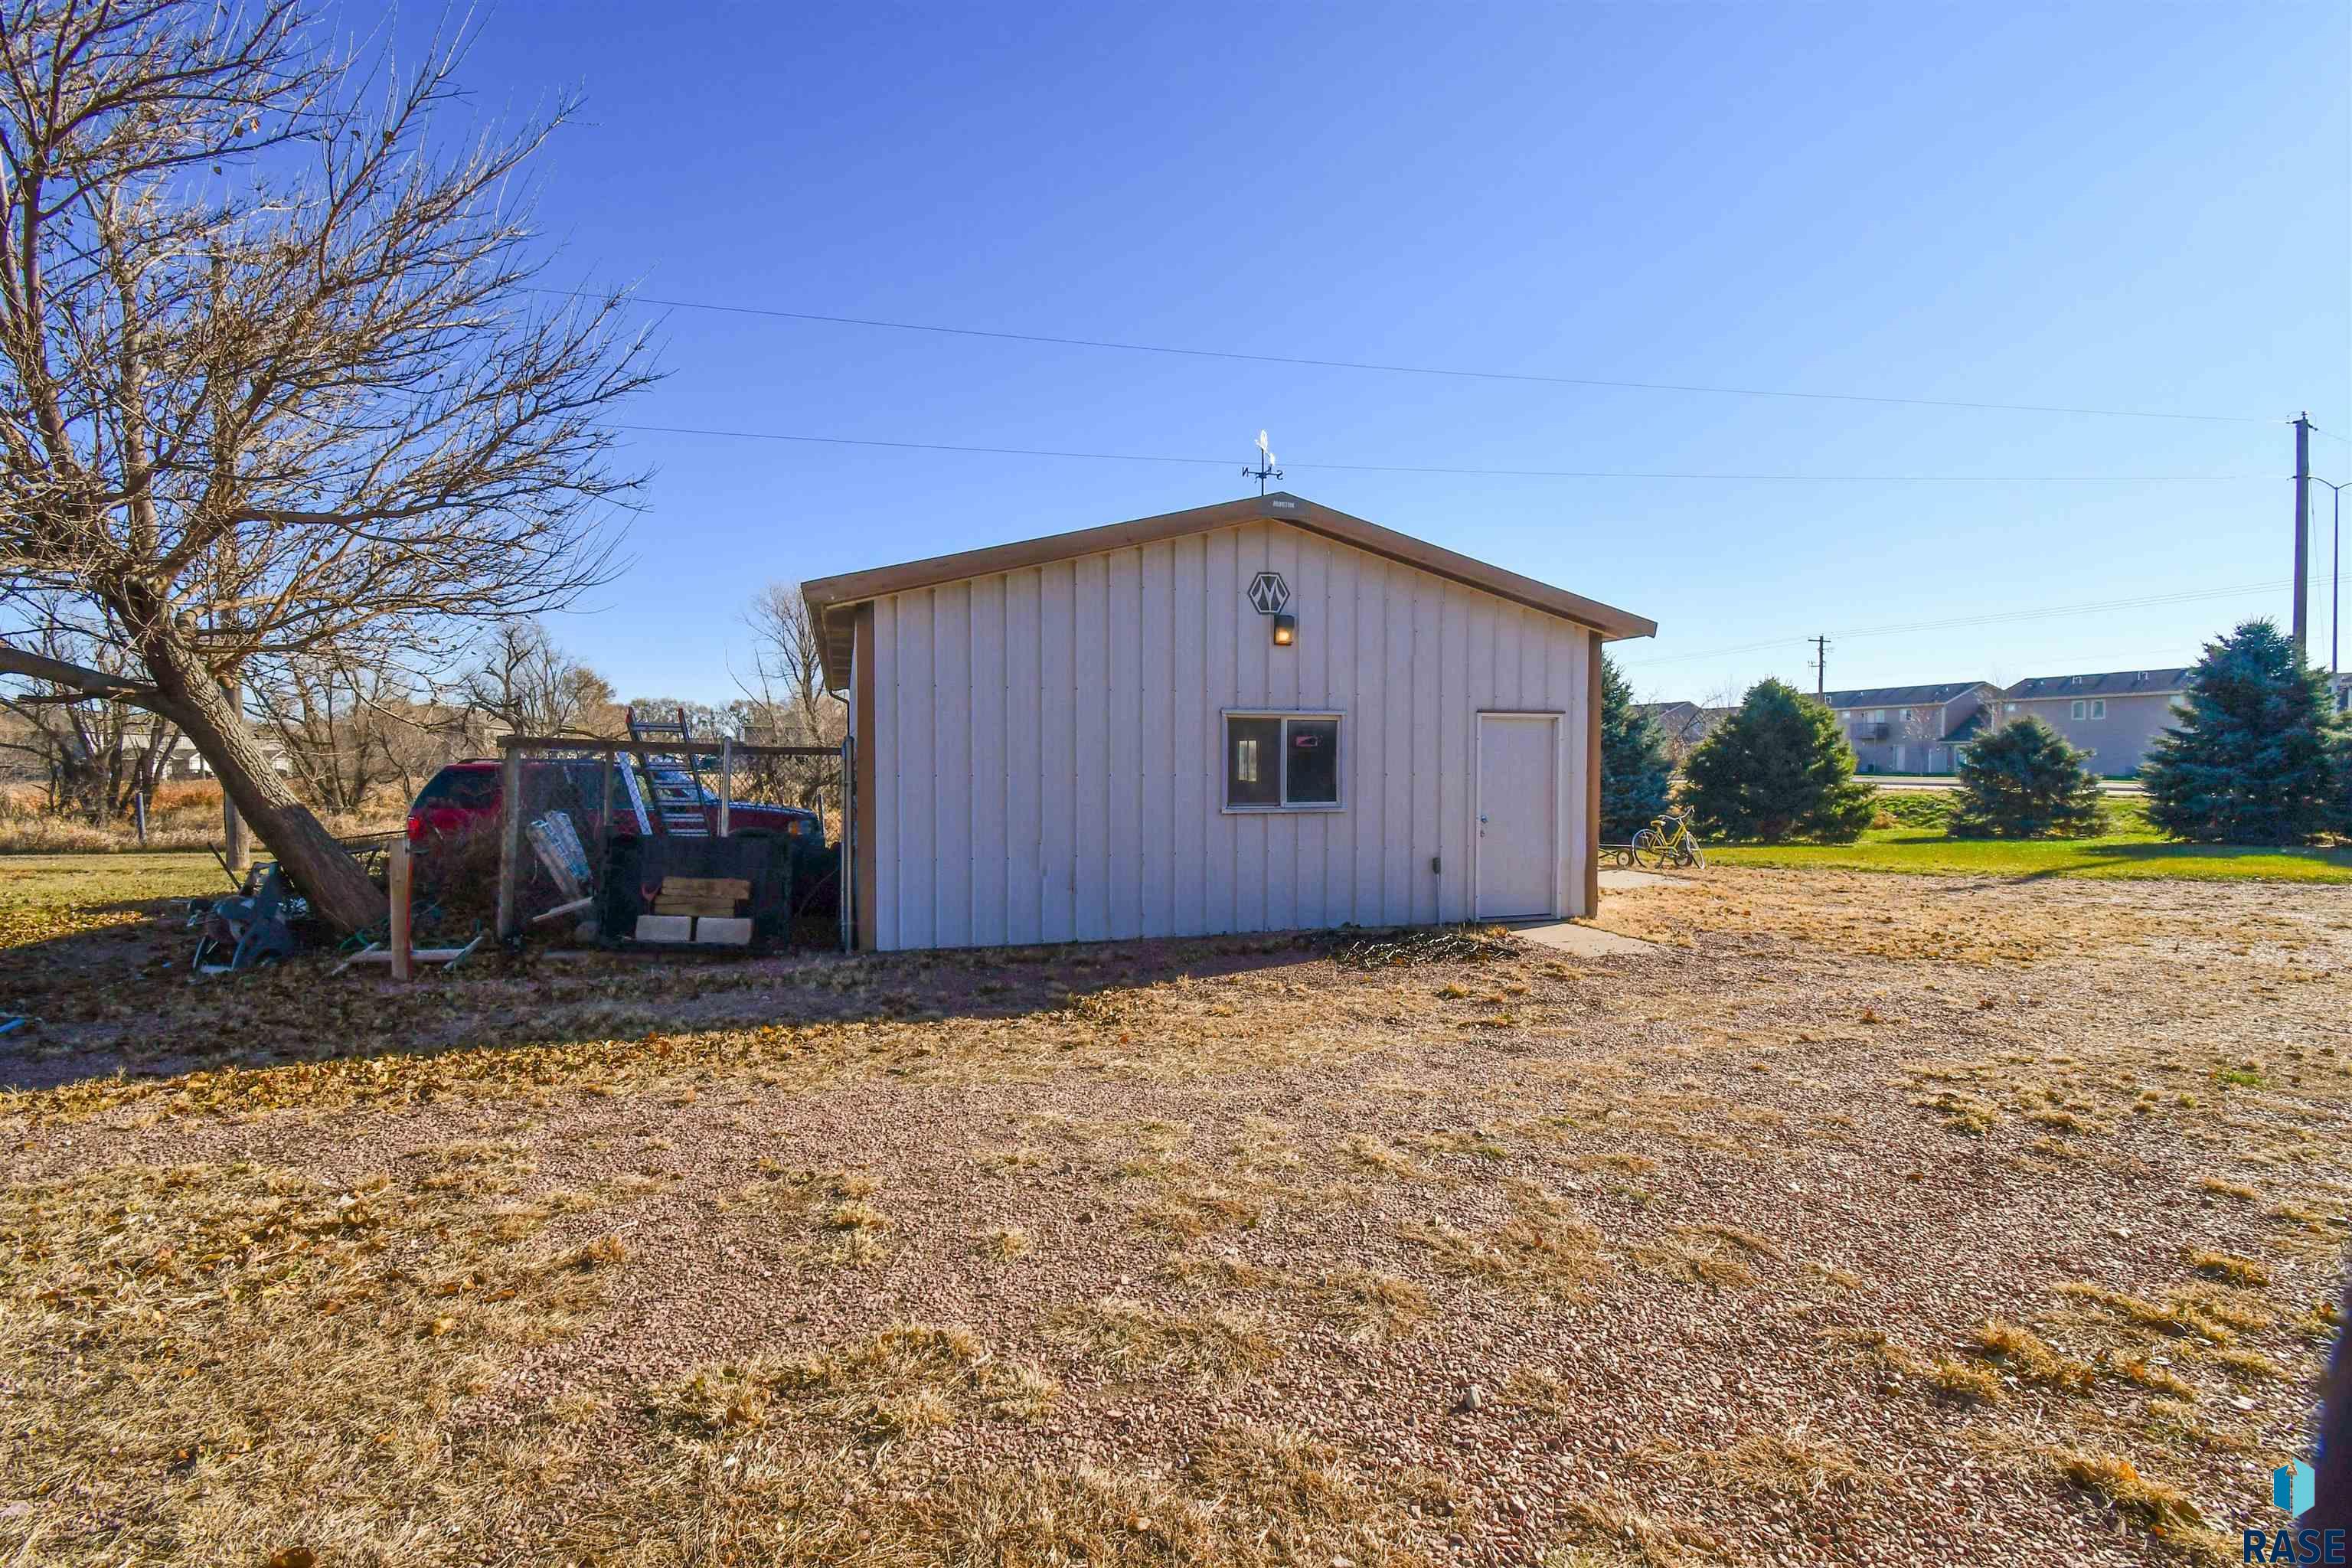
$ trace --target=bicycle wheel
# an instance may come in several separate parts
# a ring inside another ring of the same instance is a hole
[[[1638,867],[1654,860],[1663,863],[1663,855],[1659,847],[1659,834],[1654,829],[1645,827],[1633,834],[1630,849],[1631,863]]]

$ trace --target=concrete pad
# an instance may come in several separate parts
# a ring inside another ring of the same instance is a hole
[[[1645,887],[1670,885],[1678,879],[1658,873],[1629,868],[1603,868],[1599,873],[1599,885],[1603,891],[1624,891]]]
[[[732,945],[748,945],[753,937],[753,922],[750,918],[705,916],[695,919],[693,941],[698,944]]]
[[[1580,957],[1600,957],[1644,954],[1660,951],[1654,943],[1575,921],[1548,921],[1510,927],[1514,935]]]
[[[686,942],[691,939],[693,917],[674,915],[641,915],[635,921],[635,938],[642,942]]]

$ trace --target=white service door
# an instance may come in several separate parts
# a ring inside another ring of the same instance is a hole
[[[1479,919],[1510,919],[1557,915],[1555,881],[1558,860],[1559,804],[1558,721],[1556,717],[1483,714],[1478,717],[1478,766],[1475,914]]]

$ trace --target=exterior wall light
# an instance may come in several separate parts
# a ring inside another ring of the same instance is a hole
[[[1271,617],[1273,625],[1273,645],[1278,647],[1286,647],[1295,645],[1297,635],[1297,616],[1289,614],[1279,614]]]

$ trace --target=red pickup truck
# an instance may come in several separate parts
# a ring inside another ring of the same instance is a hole
[[[501,763],[495,759],[466,759],[445,765],[425,785],[410,806],[405,829],[410,844],[425,849],[435,838],[462,837],[498,822],[502,800]],[[604,765],[600,759],[540,758],[524,762],[526,791],[535,804],[572,810],[583,839],[590,837],[603,802]],[[802,848],[822,848],[824,839],[822,817],[803,808],[734,801],[728,808],[728,836],[788,837],[802,841]],[[613,771],[613,833],[620,837],[656,834],[656,806],[633,767],[617,764]],[[687,790],[700,798],[701,836],[717,836],[719,814],[717,795],[679,773]],[[671,806],[667,820],[676,826],[678,813]]]

